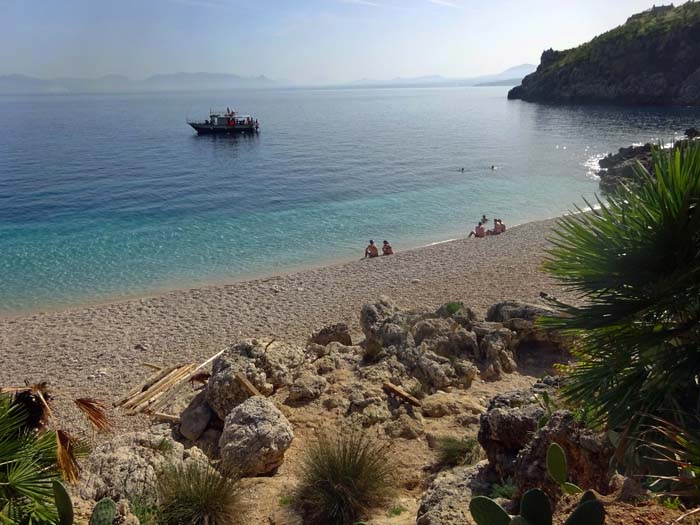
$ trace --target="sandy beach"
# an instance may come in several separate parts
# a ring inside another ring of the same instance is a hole
[[[203,360],[239,338],[257,337],[302,343],[317,327],[336,322],[347,322],[358,339],[361,335],[358,320],[361,306],[385,295],[404,308],[432,308],[451,300],[462,301],[482,315],[493,302],[510,299],[538,302],[540,291],[562,296],[554,282],[539,270],[547,243],[546,239],[554,220],[529,223],[512,228],[503,235],[482,239],[462,239],[402,252],[390,257],[354,261],[277,277],[218,286],[170,292],[159,296],[40,314],[0,318],[0,344],[3,354],[0,370],[0,384],[7,385],[45,380],[69,394],[91,395],[107,401],[113,401],[147,375],[149,370],[143,363],[168,364]]]

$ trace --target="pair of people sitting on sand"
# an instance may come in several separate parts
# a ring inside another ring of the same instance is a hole
[[[494,228],[490,230],[486,230],[484,225],[486,224],[488,220],[485,215],[482,215],[482,219],[478,223],[474,230],[469,234],[468,238],[471,238],[473,236],[477,238],[482,238],[488,235],[498,235],[506,231],[506,227],[503,223],[501,219],[494,219]]]
[[[369,240],[369,244],[366,248],[365,253],[365,258],[371,258],[378,257],[379,255],[378,249],[373,240]],[[394,254],[391,244],[387,240],[383,240],[382,255],[386,256]]]

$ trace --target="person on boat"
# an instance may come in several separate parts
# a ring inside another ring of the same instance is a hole
[[[394,253],[393,249],[390,243],[386,240],[384,240],[383,243],[382,251],[384,256],[395,254]]]
[[[378,249],[373,240],[370,240],[368,245],[365,250],[365,258],[371,258],[378,257],[379,253],[378,254]]]
[[[473,236],[477,238],[481,238],[485,237],[486,233],[484,228],[482,224],[482,222],[479,222],[473,231],[469,234],[468,238],[470,238]]]

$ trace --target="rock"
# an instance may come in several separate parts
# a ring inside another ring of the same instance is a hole
[[[307,402],[318,398],[328,388],[328,383],[326,379],[318,375],[308,373],[304,373],[298,378],[294,382],[290,387],[287,400],[293,402]]]
[[[510,373],[514,372],[517,367],[513,346],[513,335],[511,331],[504,328],[493,331],[484,335],[479,346],[480,357],[485,360],[487,364],[487,368],[484,374],[482,374],[485,379],[500,379],[501,372]]]
[[[700,137],[700,130],[694,127],[693,127],[686,129],[684,133],[687,138],[690,139],[694,139]]]
[[[475,401],[469,398],[459,397],[443,392],[438,392],[425,398],[422,402],[422,413],[427,417],[437,418],[449,415],[467,413],[477,415],[485,413],[485,409]]]
[[[76,490],[81,497],[88,500],[99,500],[105,497],[110,497],[116,501],[122,498],[135,498],[148,499],[150,492],[143,489],[155,486],[157,472],[167,465],[182,463],[193,457],[191,452],[169,437],[170,432],[167,426],[161,425],[152,428],[147,432],[121,434],[96,446],[83,463],[83,472]]]
[[[475,525],[469,510],[469,503],[473,495],[482,494],[488,490],[488,485],[480,480],[481,472],[484,468],[483,462],[477,465],[466,467],[458,467],[448,470],[439,473],[422,496],[417,514],[416,525]]]
[[[415,439],[421,436],[424,431],[421,423],[407,414],[401,414],[397,419],[386,422],[384,428],[387,435],[393,438]]]
[[[225,419],[224,429],[219,442],[223,469],[238,473],[242,476],[258,476],[272,473],[283,463],[284,455],[294,437],[292,428],[290,423],[271,401],[261,396],[253,396],[234,408]]]
[[[533,434],[537,429],[539,421],[545,412],[534,395],[545,390],[553,390],[546,383],[538,382],[531,389],[509,392],[495,396],[490,402],[486,413],[481,416],[478,440],[485,452],[490,466],[501,479],[513,477],[515,473],[515,463],[517,455],[530,441]]]
[[[222,421],[233,408],[248,398],[249,394],[235,377],[238,372],[247,379],[263,395],[270,395],[275,389],[292,383],[292,371],[306,362],[306,355],[303,349],[294,345],[274,344],[267,348],[256,340],[241,342],[233,345],[214,361],[212,372],[206,388],[206,401]]]
[[[310,337],[310,342],[323,346],[327,345],[331,342],[338,342],[345,346],[352,346],[352,341],[347,324],[343,323],[338,323],[323,328]]]
[[[487,310],[486,321],[495,322],[506,323],[515,318],[522,319],[533,322],[539,317],[547,315],[556,315],[555,310],[538,305],[514,301],[503,301],[493,305]]]
[[[213,413],[206,400],[206,395],[203,390],[194,397],[187,408],[182,412],[180,425],[179,429],[182,436],[191,441],[195,441],[203,434],[212,418]]]
[[[475,359],[478,352],[478,346],[476,334],[467,330],[453,320],[439,319],[426,319],[418,321],[414,326],[412,332],[416,346],[423,344],[439,355],[450,357],[458,357],[464,359]]]
[[[223,431],[213,428],[207,428],[195,442],[196,447],[203,451],[207,456],[213,459],[220,459],[220,452],[219,441]]]
[[[515,464],[515,479],[519,495],[533,487],[541,487],[554,502],[560,497],[561,491],[558,486],[548,475],[546,469],[546,452],[551,443],[555,442],[563,448],[567,458],[569,481],[585,489],[592,489],[602,494],[609,494],[610,462],[615,450],[604,434],[599,434],[585,428],[583,424],[575,420],[569,411],[560,411],[553,414],[548,423],[536,433],[532,439],[518,454]]]
[[[367,304],[362,307],[360,318],[361,327],[365,336],[365,349],[369,357],[375,357],[382,349],[393,346],[400,347],[407,343],[407,321],[410,316],[402,312],[386,298],[382,298],[379,302],[373,305]]]

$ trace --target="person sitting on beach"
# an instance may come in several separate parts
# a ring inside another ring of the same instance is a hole
[[[481,238],[485,237],[485,230],[482,224],[482,222],[479,222],[473,231],[469,234],[468,238],[470,238],[473,236],[477,238]]]
[[[499,224],[501,232],[502,233],[506,231],[506,225],[501,221],[503,220],[499,219]]]
[[[494,228],[486,232],[486,235],[498,235],[503,232],[502,224],[500,220],[501,219],[494,219]]]
[[[386,240],[384,240],[383,243],[382,251],[384,256],[390,255],[394,254],[393,249],[390,243]]]
[[[371,258],[378,257],[379,253],[378,254],[378,249],[373,240],[369,240],[369,244],[366,248],[365,253],[365,258]]]

